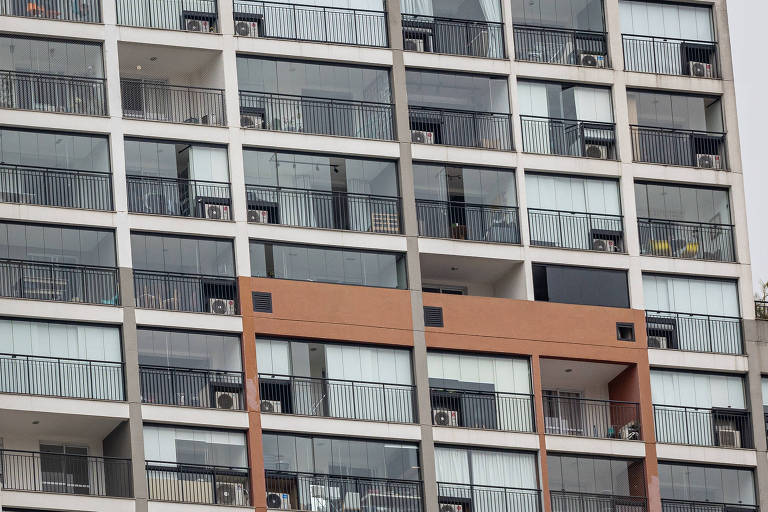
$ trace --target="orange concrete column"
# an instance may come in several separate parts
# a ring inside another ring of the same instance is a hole
[[[534,399],[536,430],[539,436],[540,447],[539,451],[540,455],[540,472],[541,480],[540,485],[544,510],[544,512],[551,512],[551,506],[550,491],[548,481],[548,470],[545,431],[544,427],[545,421],[543,406],[543,396],[541,380],[541,368],[539,355],[531,355],[531,370]]]

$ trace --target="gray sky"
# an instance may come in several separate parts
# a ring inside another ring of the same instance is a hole
[[[755,286],[758,280],[768,281],[768,229],[766,225],[768,206],[768,160],[766,156],[768,149],[766,122],[768,118],[768,103],[766,96],[768,85],[766,69],[760,62],[767,46],[756,36],[767,31],[765,21],[768,17],[768,2],[761,0],[728,0],[728,7],[730,31],[735,75],[743,167],[746,192],[752,268]]]

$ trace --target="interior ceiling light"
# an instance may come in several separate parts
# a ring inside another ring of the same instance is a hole
[[[136,68],[137,70],[141,70],[142,68],[142,66],[141,65],[137,65]]]

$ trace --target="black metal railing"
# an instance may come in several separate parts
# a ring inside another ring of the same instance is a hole
[[[662,512],[759,512],[759,507],[755,505],[748,505],[741,503],[720,503],[708,501],[693,501],[666,499],[661,499]]]
[[[550,491],[552,512],[622,512],[626,511],[639,512],[648,510],[647,498],[643,496],[620,496],[604,494],[576,493],[577,492],[557,491]]]
[[[376,47],[388,47],[388,39],[386,13],[372,10],[281,3],[250,0],[234,0],[234,12],[235,32],[237,36],[281,39]]]
[[[216,0],[117,0],[117,19],[119,25],[210,33],[220,32]]]
[[[46,206],[50,206],[108,211],[112,209],[112,190],[111,173],[86,171],[0,163],[0,201],[4,202]]]
[[[642,439],[639,404],[634,402],[589,399],[544,395],[545,431],[550,434],[611,439],[638,440]]]
[[[524,25],[513,25],[515,60],[555,64],[576,65],[603,68],[610,67],[608,53],[607,34],[603,32],[566,29]]]
[[[160,215],[181,216],[212,219],[217,220],[232,220],[230,183],[149,176],[127,175],[127,189],[128,207],[130,212]]]
[[[238,314],[237,280],[233,277],[215,276],[175,273],[159,271],[134,270],[134,284],[136,307],[140,308],[231,315]]]
[[[29,17],[62,21],[71,21],[89,23],[101,23],[101,0],[79,0],[75,2],[68,0],[5,0],[0,3],[0,15]]]
[[[625,252],[623,219],[622,215],[615,215],[529,208],[528,213],[531,245],[536,246],[566,248],[607,252]]]
[[[245,91],[240,91],[241,127],[281,131],[371,139],[392,140],[394,137],[392,104],[350,100]]]
[[[411,141],[415,143],[447,145],[509,151],[513,149],[511,125],[511,114],[444,109],[416,106],[409,106],[409,119],[411,134]]]
[[[638,72],[689,76],[701,78],[721,78],[718,43],[711,41],[700,41],[642,35],[622,34],[625,70]]]
[[[288,414],[387,422],[412,423],[416,420],[415,403],[415,386],[387,383],[267,374],[259,374],[259,386],[261,402],[261,411],[267,413]]]
[[[713,409],[654,404],[655,431],[657,442],[701,446],[711,446],[737,448],[754,448],[753,439],[753,431],[749,411],[725,408]]]
[[[430,391],[433,420],[433,425],[463,427],[490,430],[529,432],[535,431],[535,420],[533,396],[528,394],[478,391],[431,387]]]
[[[735,261],[734,238],[734,226],[729,224],[719,224],[644,218],[638,218],[638,224],[641,254],[657,256],[730,262]]]
[[[438,482],[438,502],[441,506],[446,505],[461,505],[463,510],[472,511],[515,512],[541,512],[541,491],[537,489],[513,488],[468,484],[459,484]],[[450,471],[450,468],[445,468],[445,471]]]
[[[615,124],[599,122],[521,115],[521,121],[523,144],[523,151],[533,153],[615,160],[617,158]]]
[[[0,296],[21,299],[112,305],[120,305],[118,269],[117,268],[82,265],[77,265],[8,259],[0,259]]]
[[[122,78],[121,83],[121,93],[123,113],[123,117],[142,120],[215,126],[226,126],[224,91],[220,89],[174,85],[149,81]]]
[[[417,216],[420,236],[513,244],[520,244],[519,215],[518,208],[513,206],[500,206],[473,204],[461,202],[435,201],[416,199]]]
[[[124,365],[120,362],[100,361],[31,355],[0,353],[0,393],[10,393],[87,399],[120,401],[124,400]]]
[[[654,127],[631,125],[633,160],[637,162],[726,170],[728,166],[725,140],[726,134],[722,132],[712,132]]]
[[[146,461],[146,475],[148,487],[148,496],[150,500],[204,504],[228,505],[245,507],[251,505],[250,476],[248,468],[210,465],[187,464],[159,461]]]
[[[97,116],[107,116],[106,97],[106,80],[102,78],[83,77],[4,70],[0,70],[0,108],[28,110],[56,113],[64,113]]]
[[[150,404],[170,405],[188,407],[240,410],[245,410],[244,387],[244,377],[242,372],[191,368],[169,367],[141,364],[139,368],[142,402]]]
[[[127,459],[56,453],[0,449],[0,481],[5,490],[11,490],[113,497],[131,497],[133,493],[131,461]]]
[[[314,190],[256,185],[246,185],[246,194],[249,222],[369,232],[397,234],[402,232],[400,209],[401,205],[400,198],[396,197],[345,192]]]
[[[756,318],[762,320],[768,320],[768,301],[762,300],[755,300],[755,310]]]
[[[402,25],[404,49],[408,51],[414,51],[501,59],[505,58],[504,29],[503,23],[486,21],[446,18],[412,14],[402,14]]]
[[[731,354],[743,354],[743,333],[741,319],[737,317],[718,316],[702,314],[661,311],[650,311],[646,312],[646,324],[649,348],[656,348],[682,350],[686,351]]]
[[[417,481],[386,479],[266,470],[265,473],[267,500],[267,507],[273,509],[320,510],[324,511],[343,510],[389,510],[401,512],[423,512],[422,482]],[[280,504],[286,501],[291,503],[287,506]]]

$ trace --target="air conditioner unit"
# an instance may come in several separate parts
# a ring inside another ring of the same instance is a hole
[[[429,144],[434,144],[434,132],[415,130],[411,130],[411,139],[412,143]]]
[[[264,127],[264,119],[262,114],[258,113],[249,113],[247,114],[242,114],[240,122],[241,127],[246,128],[258,128],[260,129]]]
[[[463,512],[463,507],[462,505],[454,504],[450,504],[440,503],[439,506],[439,511],[442,512]]]
[[[253,223],[269,223],[269,212],[266,210],[248,210],[248,214],[247,221]]]
[[[722,169],[722,163],[720,155],[714,154],[696,154],[696,167],[702,168],[715,169]]]
[[[266,503],[268,509],[285,510],[290,510],[291,508],[290,496],[286,493],[268,492],[266,494]]]
[[[689,72],[690,76],[700,78],[713,78],[713,69],[712,65],[708,63],[702,62],[691,61],[689,64]]]
[[[666,336],[648,336],[648,348],[653,348],[668,349],[668,340]]]
[[[239,408],[240,395],[236,392],[220,391],[216,391],[214,395],[215,407],[219,409],[225,409],[230,410]]]
[[[603,239],[595,238],[593,241],[593,250],[597,251],[610,252],[616,252],[616,245],[614,240]]]
[[[608,159],[608,146],[601,144],[585,144],[585,156],[590,158],[603,159]]]
[[[235,315],[235,302],[234,300],[219,298],[209,298],[209,309],[210,313],[222,315]]]
[[[718,440],[718,446],[725,447],[741,448],[741,435],[740,431],[730,428],[717,428]]]
[[[606,60],[604,55],[585,53],[579,53],[579,65],[587,67],[604,68],[606,67]]]
[[[260,407],[260,412],[265,413],[273,413],[278,414],[282,412],[282,404],[280,401],[270,400],[261,400]]]
[[[259,23],[255,21],[245,21],[241,20],[236,22],[235,27],[235,34],[239,36],[250,37],[258,37],[259,31]]]
[[[230,213],[229,206],[216,204],[204,203],[204,215],[206,219],[225,220],[230,220]]]
[[[216,485],[216,496],[219,503],[224,505],[243,506],[249,505],[248,492],[246,487],[242,483],[228,482],[221,482]]]
[[[433,424],[441,426],[458,426],[458,415],[457,411],[448,410],[444,409],[436,409],[432,411],[433,417]]]
[[[424,43],[424,39],[412,38],[405,38],[404,41],[404,50],[409,51],[413,51],[424,52],[425,50]]]
[[[187,31],[200,32],[206,33],[210,32],[210,22],[206,20],[203,20],[187,18],[185,21],[185,27]]]

